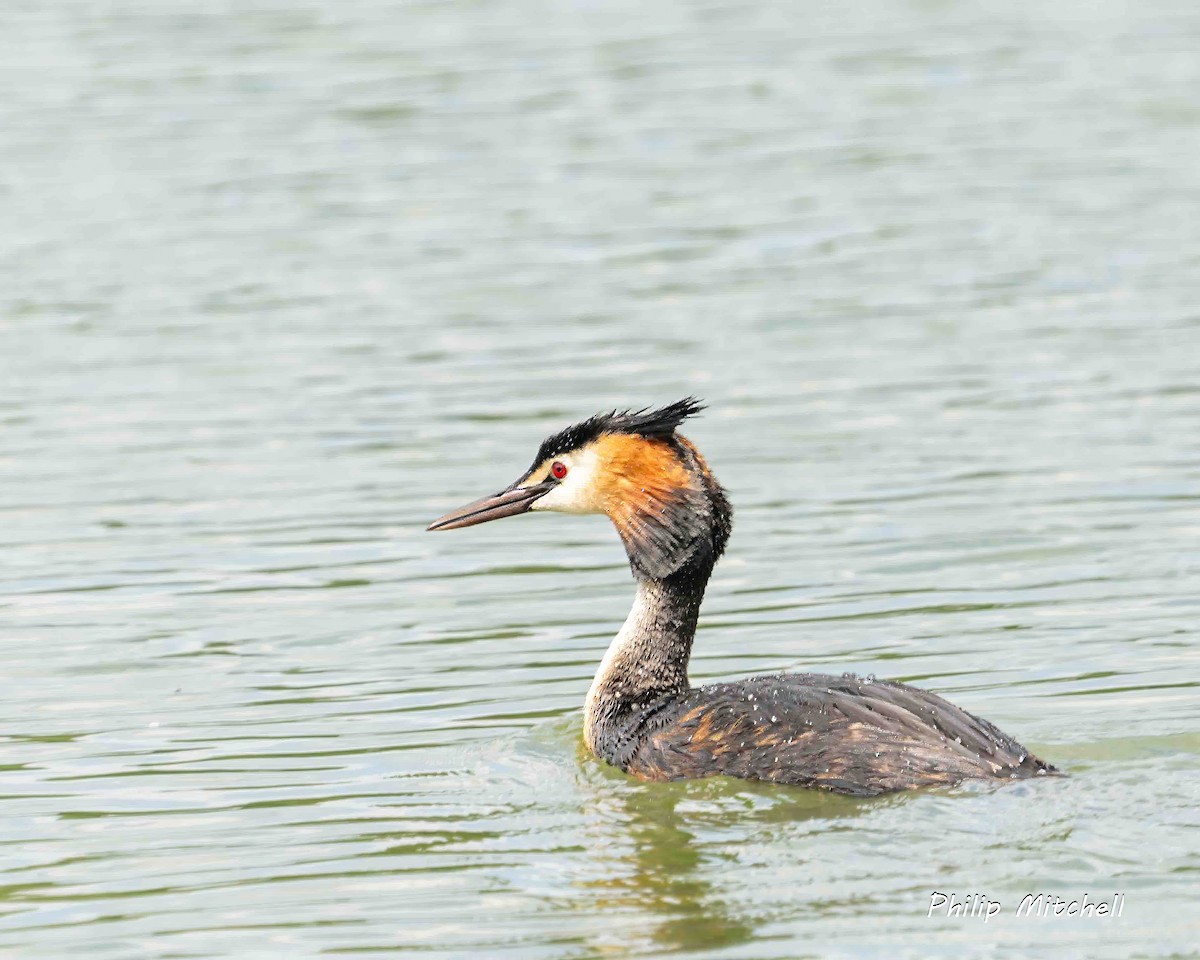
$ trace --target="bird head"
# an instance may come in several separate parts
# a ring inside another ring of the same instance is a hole
[[[548,437],[541,445],[529,469],[507,488],[454,510],[431,523],[428,530],[456,529],[532,511],[607,515],[623,540],[634,574],[658,580],[696,562],[714,563],[723,550],[731,527],[731,512],[725,494],[694,445],[675,431],[682,422],[704,408],[692,397],[660,407],[600,413]]]

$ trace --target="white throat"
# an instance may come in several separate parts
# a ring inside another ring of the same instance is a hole
[[[620,682],[622,675],[628,676],[631,661],[642,659],[641,647],[653,621],[654,604],[650,586],[644,582],[639,582],[633,605],[624,624],[611,642],[592,681],[585,704],[584,737],[590,749],[598,751],[594,740],[594,725],[602,700],[631,696],[637,691],[623,689]]]

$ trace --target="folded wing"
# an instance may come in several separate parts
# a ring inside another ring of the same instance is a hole
[[[928,692],[902,684],[870,680],[849,675],[783,674],[694,688],[645,717],[640,744],[626,765],[627,772],[645,779],[666,780],[722,775],[826,789],[833,792],[864,796],[941,784],[952,784],[968,778],[1015,779],[1057,772],[993,725]]]

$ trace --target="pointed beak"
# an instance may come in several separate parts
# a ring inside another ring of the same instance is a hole
[[[535,501],[557,485],[556,481],[551,480],[526,486],[515,486],[494,495],[482,498],[450,512],[434,521],[427,527],[428,531],[457,529],[523,513],[529,510]]]

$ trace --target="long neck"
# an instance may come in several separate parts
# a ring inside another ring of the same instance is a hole
[[[690,441],[675,435],[667,448],[686,471],[688,479],[648,509],[620,512],[613,518],[625,546],[638,587],[632,611],[611,644],[592,683],[585,708],[584,737],[593,753],[623,768],[636,743],[639,724],[662,698],[688,691],[688,666],[700,607],[709,578],[724,549],[731,530],[732,512],[724,491]]]
[[[688,690],[688,667],[700,606],[713,566],[712,554],[705,554],[665,578],[638,577],[637,593],[628,618],[610,645],[589,690],[585,711],[585,738],[592,752],[614,762],[620,734],[642,711],[666,695]]]

